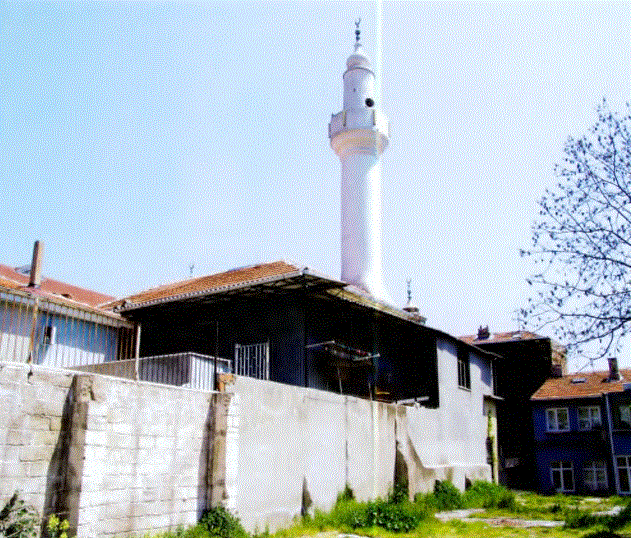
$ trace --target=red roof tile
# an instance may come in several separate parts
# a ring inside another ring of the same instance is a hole
[[[253,285],[273,279],[300,273],[304,269],[293,264],[283,261],[277,261],[239,268],[219,273],[177,282],[150,289],[109,304],[107,308],[113,308],[124,303],[130,303],[134,305],[146,304],[208,293],[233,287],[241,287],[248,284]]]
[[[586,398],[601,395],[599,394],[614,392],[623,392],[625,384],[631,383],[631,369],[620,369],[621,381],[608,381],[609,375],[609,371],[588,373],[577,373],[566,375],[562,377],[549,379],[535,392],[531,398],[533,400],[568,399],[575,398]]]
[[[114,297],[83,288],[75,286],[49,278],[43,277],[38,292],[42,295],[57,299],[65,299],[70,303],[79,303],[95,308],[103,304],[111,301],[115,299]],[[14,289],[27,289],[29,281],[29,276],[17,271],[13,268],[5,265],[0,264],[0,285]]]
[[[467,343],[475,345],[491,343],[495,343],[512,341],[541,339],[548,338],[528,331],[508,331],[510,332],[490,333],[489,337],[487,338],[478,339],[477,335],[472,335],[460,336],[459,339]]]

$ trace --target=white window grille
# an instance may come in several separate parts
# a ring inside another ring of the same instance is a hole
[[[269,371],[270,347],[268,342],[245,345],[239,344],[235,344],[235,369],[234,373],[238,375],[256,378],[265,380],[269,380]]]
[[[596,406],[591,406],[587,407],[578,407],[578,422],[580,430],[589,430],[593,428],[601,427],[601,418],[600,407]]]
[[[558,432],[569,431],[568,408],[548,408],[546,411],[546,430],[549,432]]]
[[[617,470],[619,482],[620,493],[631,493],[631,456],[616,456]]]
[[[550,470],[552,484],[557,492],[574,492],[574,486],[573,463],[570,461],[557,461],[551,463]]]
[[[604,461],[590,461],[585,464],[583,471],[584,473],[584,484],[587,489],[594,491],[607,490],[608,485],[606,465]]]

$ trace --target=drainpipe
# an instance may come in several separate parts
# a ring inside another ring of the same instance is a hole
[[[614,477],[614,481],[617,495],[620,495],[619,479],[617,471],[617,467],[615,457],[615,453],[613,441],[612,424],[612,416],[610,410],[609,393],[604,393],[605,399],[608,428],[609,441],[611,454],[612,468]]]
[[[140,345],[141,329],[141,325],[139,321],[136,325],[136,331],[135,354],[135,380],[138,381],[139,379],[139,363]]]

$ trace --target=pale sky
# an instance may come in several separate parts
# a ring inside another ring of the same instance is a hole
[[[44,275],[118,296],[188,277],[193,262],[194,277],[259,262],[287,259],[339,278],[340,167],[326,136],[330,116],[342,108],[342,75],[353,48],[355,18],[362,17],[362,43],[376,64],[376,2],[133,2],[21,3],[0,1],[0,178],[5,201],[0,210],[3,236],[0,263],[17,266],[29,263],[34,239],[45,241]],[[498,3],[384,2],[382,11],[382,109],[391,121],[391,141],[383,157],[383,261],[385,286],[398,307],[406,302],[406,279],[412,278],[413,298],[431,326],[458,335],[474,333],[479,325],[489,325],[492,332],[518,329],[515,310],[524,305],[529,292],[524,279],[533,271],[518,251],[528,247],[532,222],[544,189],[555,184],[553,170],[568,135],[580,136],[596,121],[595,107],[606,97],[612,109],[620,111],[631,95],[631,3],[525,2]]]

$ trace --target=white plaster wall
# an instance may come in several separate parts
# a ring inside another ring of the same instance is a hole
[[[310,499],[309,509],[318,508],[326,510],[332,506],[338,494],[348,482],[359,499],[368,499],[386,495],[392,486],[394,471],[394,411],[386,405],[312,389],[308,389],[242,377],[238,377],[235,384],[231,389],[240,402],[238,442],[238,486],[235,499],[227,499],[225,503],[234,506],[246,529],[275,529],[290,522],[293,517],[300,515],[303,504],[303,487]]]

